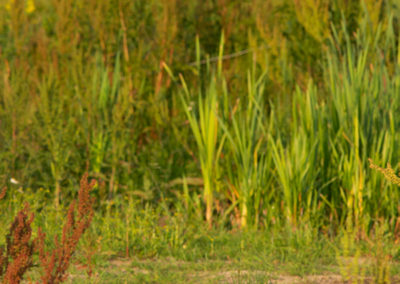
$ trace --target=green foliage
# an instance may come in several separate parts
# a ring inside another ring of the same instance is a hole
[[[8,185],[11,178],[18,181],[22,191],[34,210],[50,210],[43,222],[55,222],[63,208],[46,209],[50,201],[57,206],[72,199],[81,173],[87,171],[101,182],[95,189],[98,230],[93,229],[93,236],[103,235],[107,249],[148,256],[189,244],[198,232],[192,227],[203,226],[204,219],[215,229],[299,230],[305,225],[331,238],[348,229],[360,239],[371,234],[376,220],[381,220],[385,238],[397,241],[400,237],[399,190],[367,166],[369,157],[378,165],[393,164],[399,161],[400,91],[399,5],[396,1],[252,0],[130,1],[126,0],[96,1],[52,1],[36,0],[32,2],[14,1],[0,7],[0,124],[0,181]],[[394,180],[397,169],[374,167]],[[169,221],[160,228],[157,224],[161,214]],[[387,269],[380,267],[382,276],[379,280],[386,279]],[[15,212],[16,204],[10,199],[7,204]]]

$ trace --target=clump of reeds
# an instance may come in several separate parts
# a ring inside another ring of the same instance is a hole
[[[27,270],[33,266],[33,256],[34,252],[39,252],[40,265],[43,272],[41,277],[42,283],[60,283],[66,280],[67,277],[66,272],[69,266],[71,258],[76,249],[79,240],[92,221],[94,213],[92,205],[94,200],[90,196],[90,192],[96,184],[95,180],[88,182],[88,175],[86,172],[82,177],[78,194],[78,205],[74,200],[70,206],[67,215],[67,221],[64,226],[61,241],[61,243],[56,235],[54,242],[54,249],[51,251],[45,251],[45,238],[46,234],[39,227],[37,239],[31,240],[32,232],[31,225],[34,219],[34,214],[30,212],[28,203],[26,203],[23,209],[19,211],[14,221],[6,238],[6,250],[0,248],[0,275],[3,279],[3,283],[8,283],[13,284],[20,283]],[[6,191],[5,187],[0,194],[0,199],[4,198]]]

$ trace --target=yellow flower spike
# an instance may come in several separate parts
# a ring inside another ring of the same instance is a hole
[[[25,7],[25,12],[28,14],[30,14],[35,11],[35,7],[34,0],[26,0]],[[10,11],[13,4],[14,4],[15,0],[9,0],[5,5],[6,10]]]
[[[370,168],[374,169],[382,173],[386,179],[393,183],[394,184],[400,186],[400,178],[397,176],[389,163],[387,164],[387,168],[382,168],[374,164],[373,165],[372,159],[368,159],[368,160],[370,164]]]
[[[35,9],[34,0],[27,0],[26,6],[26,10],[25,10],[27,14],[32,14],[30,13],[34,12]]]

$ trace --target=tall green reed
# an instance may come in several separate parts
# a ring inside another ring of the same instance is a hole
[[[218,162],[221,150],[224,140],[218,141],[218,108],[216,82],[212,80],[209,87],[204,94],[200,93],[198,97],[198,105],[196,108],[187,101],[190,97],[190,93],[183,78],[181,76],[186,98],[182,97],[182,102],[197,144],[200,163],[204,184],[204,200],[206,204],[206,220],[210,227],[212,223],[213,200],[214,192],[218,190],[216,180],[218,178],[219,170]],[[193,111],[197,110],[198,114]]]
[[[57,85],[56,73],[50,73],[51,75],[41,81],[38,85],[37,111],[35,114],[35,125],[38,137],[41,142],[47,149],[45,156],[49,157],[50,171],[54,185],[54,205],[58,208],[61,196],[61,184],[65,178],[68,166],[73,153],[71,147],[78,137],[78,132],[76,131],[74,121],[70,119],[74,112],[73,106],[69,104],[68,97],[63,92],[65,89],[63,85]]]
[[[272,153],[273,162],[276,173],[277,186],[281,189],[281,198],[283,205],[282,212],[289,224],[296,228],[301,220],[310,220],[310,216],[315,213],[317,197],[318,178],[320,169],[318,158],[318,152],[319,138],[315,127],[318,127],[318,114],[315,110],[315,89],[309,88],[305,94],[298,90],[295,95],[293,107],[292,121],[289,125],[290,130],[286,133],[278,129],[275,136],[270,136],[269,143]],[[282,127],[280,123],[275,122],[276,128]]]
[[[220,82],[222,73],[222,62],[224,39],[223,33],[220,42],[219,57],[217,67],[217,76],[213,75],[209,66],[210,62],[208,60],[205,77],[203,78],[200,62],[201,55],[199,39],[196,39],[196,44],[197,74],[203,79],[209,76],[210,80],[208,87],[199,86],[198,95],[198,104],[196,107],[193,102],[188,103],[192,96],[182,75],[180,77],[184,96],[181,95],[181,100],[192,131],[196,141],[198,151],[204,186],[204,191],[203,195],[206,206],[206,211],[205,215],[208,226],[212,227],[213,211],[214,193],[219,191],[219,161],[226,136],[219,138],[219,124],[218,117],[220,97],[218,93],[217,83]],[[172,73],[169,71],[170,75],[173,77]]]
[[[119,98],[118,94],[121,82],[120,57],[117,53],[112,73],[102,64],[99,57],[96,63],[98,65],[97,72],[93,75],[92,96],[92,110],[91,114],[94,115],[92,122],[95,127],[90,130],[92,139],[91,143],[90,152],[92,160],[92,166],[95,174],[100,174],[102,168],[105,164],[105,154],[111,152],[110,164],[111,172],[109,183],[109,191],[108,195],[111,199],[116,181],[116,169],[121,150],[118,149],[124,145],[124,139],[118,139],[117,133],[120,129],[120,125],[123,121],[120,116],[127,115],[126,110],[128,104],[124,104],[126,107],[123,109],[117,109],[117,103]]]
[[[269,169],[271,166],[270,152],[267,145],[267,136],[270,133],[264,133],[264,127],[268,126],[268,119],[264,103],[264,75],[257,80],[248,71],[248,92],[245,103],[241,103],[238,98],[236,104],[229,112],[228,117],[223,117],[221,125],[227,137],[226,150],[230,154],[225,157],[227,162],[226,169],[232,194],[238,198],[240,211],[240,223],[242,228],[246,228],[248,224],[258,226],[260,213],[262,206],[266,206],[262,199],[266,196],[270,196],[272,191],[268,188],[271,186],[271,177]],[[224,102],[229,101],[227,92],[224,92],[225,96]]]

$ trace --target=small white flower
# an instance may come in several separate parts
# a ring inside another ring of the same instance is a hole
[[[17,179],[11,178],[10,177],[10,182],[13,184],[19,184],[19,181],[15,180]]]

